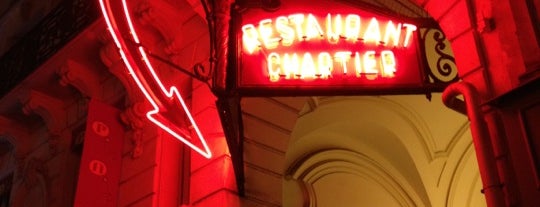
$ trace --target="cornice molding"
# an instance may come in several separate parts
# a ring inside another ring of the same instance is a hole
[[[50,133],[55,134],[59,134],[59,132],[67,126],[64,118],[63,120],[61,115],[65,114],[65,102],[61,99],[53,97],[46,93],[31,89],[27,94],[23,95],[20,99],[20,101],[23,105],[22,109],[23,113],[27,115],[36,114],[40,116],[45,122],[48,129]]]
[[[36,114],[42,118],[45,123],[48,130],[49,135],[48,140],[49,147],[51,154],[55,154],[62,150],[59,148],[64,134],[62,134],[63,130],[67,128],[68,116],[69,116],[66,111],[66,103],[61,99],[53,97],[43,92],[31,89],[29,92],[21,97],[20,100],[23,106],[22,109],[23,113],[27,115]]]
[[[77,61],[72,59],[68,59],[56,72],[60,77],[59,83],[63,86],[71,85],[77,89],[81,93],[85,96],[88,97],[98,98],[100,94],[100,76],[97,71],[88,66]]]
[[[126,94],[129,102],[136,103],[144,100],[143,96],[137,87],[130,75],[127,71],[126,67],[122,61],[120,56],[118,52],[118,48],[114,44],[110,38],[100,38],[100,40],[105,41],[103,46],[100,50],[100,58],[103,63],[107,66],[109,70],[120,82],[123,86],[126,91]]]
[[[189,9],[181,10],[176,8],[164,1],[144,1],[131,7],[135,8],[135,16],[139,17],[138,22],[146,26],[152,27],[156,29],[166,43],[165,52],[171,55],[177,54],[180,49],[185,32],[182,25],[177,24],[194,15],[193,10]],[[186,15],[187,11],[193,13],[193,15]],[[149,49],[153,49],[151,46]]]
[[[137,158],[141,156],[143,151],[143,129],[147,122],[145,117],[145,113],[149,107],[145,102],[138,102],[127,108],[120,114],[121,121],[125,124],[130,128],[131,128],[133,133],[131,133],[130,138],[133,144],[132,153],[132,158]]]

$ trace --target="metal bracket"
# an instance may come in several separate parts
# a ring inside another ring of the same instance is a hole
[[[239,196],[245,196],[245,189],[244,185],[245,181],[244,176],[244,170],[243,163],[244,165],[243,154],[243,138],[244,134],[243,125],[240,102],[240,97],[237,95],[233,95],[229,96],[223,96],[219,97],[216,103],[224,132],[231,156],[235,173],[238,192]]]

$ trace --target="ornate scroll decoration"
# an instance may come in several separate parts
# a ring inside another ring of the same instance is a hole
[[[450,47],[450,42],[446,38],[444,34],[440,29],[432,28],[420,28],[420,37],[423,43],[423,49],[426,57],[427,67],[430,69],[426,71],[430,83],[447,83],[455,81],[458,79],[458,72],[453,53]]]
[[[134,14],[140,24],[155,28],[159,32],[160,36],[165,42],[166,46],[163,50],[170,55],[178,55],[183,37],[183,27],[177,25],[178,22],[183,22],[186,17],[184,17],[186,11],[182,11],[170,5],[164,1],[143,1],[137,4],[134,4],[135,9]],[[153,45],[144,45],[148,47]],[[172,18],[175,21],[171,21]],[[155,50],[152,47],[150,49]]]
[[[23,113],[27,115],[36,114],[42,118],[46,125],[48,130],[49,136],[47,141],[49,146],[50,153],[53,155],[63,150],[63,143],[62,139],[63,135],[62,131],[66,128],[66,123],[65,116],[58,116],[66,113],[65,110],[65,105],[64,101],[43,92],[31,89],[26,95],[21,97],[22,109]]]
[[[126,71],[125,66],[121,60],[121,58],[117,51],[116,47],[112,41],[112,38],[108,32],[104,32],[99,37],[100,41],[104,44],[100,51],[100,58],[104,65],[108,67],[110,73],[116,77],[125,89],[127,98],[133,105],[125,109],[120,115],[121,120],[131,131],[130,138],[133,144],[132,149],[132,158],[136,158],[140,157],[143,151],[142,142],[142,128],[144,125],[144,106],[143,102],[144,98],[142,94],[138,91],[129,74],[124,71]]]
[[[144,98],[142,94],[138,92],[136,87],[131,78],[129,74],[124,71],[126,71],[125,66],[121,60],[120,56],[117,51],[115,46],[110,37],[103,37],[106,35],[101,35],[100,38],[104,45],[100,50],[100,58],[104,65],[108,67],[109,72],[117,78],[124,88],[126,92],[126,96],[129,101],[134,102],[138,102],[143,100]]]
[[[209,59],[205,57],[204,61],[196,63],[191,66],[187,66],[183,56],[182,45],[185,38],[185,27],[179,26],[176,23],[185,21],[192,16],[186,13],[188,11],[177,8],[164,1],[152,1],[146,0],[134,4],[132,14],[136,23],[146,27],[140,31],[147,35],[147,39],[154,39],[151,41],[146,41],[138,43],[134,42],[127,42],[131,44],[138,44],[147,50],[147,55],[157,62],[161,63],[166,66],[207,84],[211,77],[210,69],[205,68],[205,64]],[[149,27],[153,28],[156,32],[147,32]],[[156,40],[163,41],[165,46],[160,43],[155,43]]]
[[[230,10],[231,6],[234,0],[216,0],[212,1],[204,0],[202,2],[207,18],[210,35],[210,66],[209,73],[214,75],[213,80],[213,86],[214,92],[223,92],[227,89],[226,83],[228,59],[229,53],[229,37],[230,17],[231,19]]]
[[[120,119],[121,117],[122,122],[128,126],[132,129],[131,140],[133,144],[132,153],[132,158],[137,158],[141,156],[143,152],[143,128],[146,123],[144,117],[145,112],[148,108],[144,102],[135,102],[132,106],[128,108],[120,114]]]
[[[100,90],[100,76],[98,71],[94,70],[90,67],[76,60],[68,59],[61,67],[57,69],[56,73],[60,76],[60,85],[65,86],[70,85],[74,87],[86,97],[98,97]]]

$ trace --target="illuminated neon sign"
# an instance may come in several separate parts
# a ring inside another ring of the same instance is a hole
[[[260,21],[257,26],[250,24],[242,25],[242,38],[244,49],[249,54],[266,50],[270,51],[279,47],[288,47],[294,44],[308,43],[325,41],[331,45],[338,45],[341,41],[351,45],[362,44],[371,44],[375,46],[390,47],[405,47],[409,46],[413,32],[417,30],[415,25],[403,23],[394,23],[390,20],[386,22],[383,30],[378,20],[374,17],[370,19],[367,27],[362,31],[362,19],[359,15],[353,14],[343,15],[339,14],[335,15],[327,14],[325,19],[321,22],[314,14],[294,14],[286,16],[280,16],[274,19],[265,19]],[[366,73],[368,78],[373,78],[378,75],[382,77],[393,77],[396,70],[396,62],[394,54],[390,49],[380,51],[380,58],[376,58],[377,50],[369,50],[363,53],[356,51],[339,51],[332,54],[325,51],[313,55],[309,52],[300,55],[295,52],[281,54],[277,52],[269,52],[266,60],[269,79],[274,82],[282,78],[287,79],[319,78],[326,79],[331,77],[339,70],[342,75],[353,74],[359,77]],[[334,67],[337,63],[338,67]]]
[[[153,109],[147,112],[146,116],[150,121],[206,158],[210,158],[212,154],[203,136],[193,118],[177,87],[173,85],[166,86],[158,74],[148,56],[147,50],[142,46],[140,38],[131,18],[131,13],[126,1],[110,0],[99,0],[101,9],[106,23],[116,46],[118,47],[120,55],[130,75]],[[183,120],[177,120],[181,115],[185,115],[188,119],[195,133],[195,138],[191,136],[189,132],[179,126]],[[123,34],[130,34],[130,39],[124,39]]]
[[[238,62],[237,85],[240,90],[253,93],[268,90],[298,90],[303,91],[316,90],[353,89],[373,91],[401,86],[406,88],[421,82],[420,65],[417,55],[417,25],[404,21],[397,21],[381,15],[364,11],[354,7],[333,1],[312,2],[301,0],[283,2],[278,12],[268,12],[261,9],[252,9],[243,13],[236,30]]]

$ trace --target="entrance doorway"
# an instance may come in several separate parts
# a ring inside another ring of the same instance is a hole
[[[262,202],[266,205],[287,206],[413,206],[486,206],[481,189],[481,182],[467,117],[444,107],[439,94],[434,94],[430,102],[422,95],[325,97],[243,98],[242,103],[245,136],[244,149],[246,202]]]

